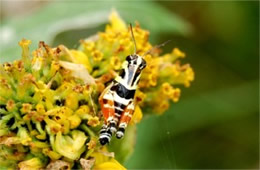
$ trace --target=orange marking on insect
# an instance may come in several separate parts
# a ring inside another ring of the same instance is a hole
[[[112,116],[113,118],[114,116],[114,107],[113,109],[114,102],[112,100],[100,99],[99,102],[100,103],[102,112],[104,117],[105,123],[107,123],[108,118]]]
[[[132,109],[126,109],[122,114],[121,119],[120,117],[119,126],[121,123],[125,123],[128,124],[130,121],[132,117],[134,110]]]

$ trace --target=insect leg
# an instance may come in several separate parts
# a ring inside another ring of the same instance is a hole
[[[109,129],[108,127],[109,123],[109,118],[114,111],[114,109],[109,101],[110,97],[111,99],[111,94],[108,86],[108,88],[105,89],[99,98],[99,102],[101,106],[102,113],[104,118],[104,124],[101,129],[100,131],[100,135],[99,140],[102,145],[106,145],[104,144],[109,143],[112,135],[112,133]]]
[[[108,126],[105,124],[104,124],[101,129],[100,132],[99,140],[102,146],[103,145],[104,145],[110,142],[112,134],[108,129]]]
[[[107,118],[108,126],[108,130],[111,131],[112,134],[116,132],[116,126],[117,122],[115,118],[115,117],[114,101],[113,100],[108,100],[108,107],[110,107],[108,114],[108,120]],[[113,96],[112,94],[111,96]]]
[[[124,111],[126,107],[127,106],[118,101],[114,101],[115,115],[116,124],[118,125],[119,122]]]
[[[133,102],[130,102],[126,107],[122,115],[118,126],[118,130],[116,134],[116,137],[119,139],[123,137],[124,135],[125,130],[132,117],[134,110],[134,106],[135,106]]]

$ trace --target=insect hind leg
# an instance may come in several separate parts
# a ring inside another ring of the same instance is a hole
[[[113,117],[112,116],[110,120],[108,120],[108,130],[111,131],[112,134],[116,133],[117,131],[116,127],[117,123],[116,119]]]
[[[125,132],[125,130],[132,117],[134,110],[134,103],[132,102],[130,102],[129,105],[128,104],[122,115],[119,122],[118,131],[116,133],[116,137],[119,139],[123,137]]]
[[[101,129],[100,132],[99,140],[101,145],[104,145],[110,142],[112,134],[112,133],[109,129],[107,125],[104,124]]]
[[[120,139],[124,136],[125,130],[126,127],[121,127],[123,126],[119,127],[117,133],[116,131],[116,136],[119,140]]]

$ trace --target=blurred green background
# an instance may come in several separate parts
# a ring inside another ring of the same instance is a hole
[[[112,7],[116,9],[125,21],[133,23],[138,20],[143,28],[150,30],[150,39],[153,44],[158,44],[172,38],[171,42],[164,48],[164,52],[170,52],[173,47],[177,47],[186,52],[186,59],[181,63],[190,63],[195,70],[195,79],[190,88],[182,88],[182,95],[179,102],[171,105],[170,109],[162,116],[145,117],[137,128],[138,133],[135,149],[133,154],[124,165],[130,169],[219,169],[259,169],[259,44],[259,1],[192,1],[188,2],[174,1],[81,1],[1,1],[0,62],[10,61],[20,58],[20,50],[18,43],[22,38],[31,39],[33,43],[31,48],[36,49],[38,41],[42,40],[53,46],[63,43],[71,48],[78,48],[78,39],[83,39],[97,32],[103,30]]]

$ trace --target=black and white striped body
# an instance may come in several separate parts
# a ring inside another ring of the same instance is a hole
[[[110,142],[111,137],[115,132],[117,138],[122,138],[124,135],[125,129],[130,121],[135,108],[134,101],[134,97],[138,82],[140,81],[141,71],[145,68],[146,64],[145,60],[141,56],[135,55],[131,55],[126,57],[126,61],[123,63],[121,72],[110,85],[106,88],[102,94],[99,99],[102,109],[103,114],[105,121],[105,123],[102,128],[100,132],[100,143],[103,145]]]

